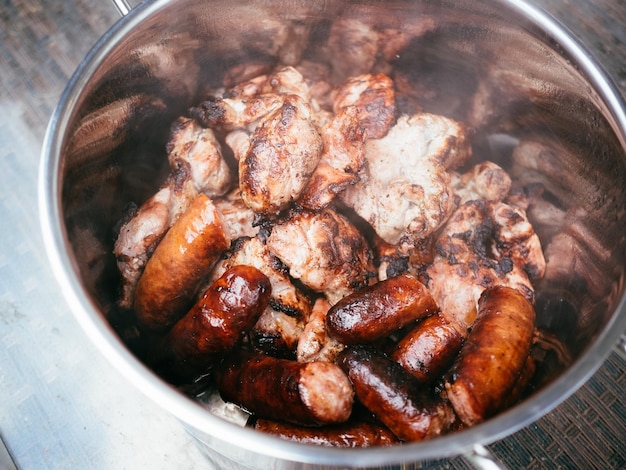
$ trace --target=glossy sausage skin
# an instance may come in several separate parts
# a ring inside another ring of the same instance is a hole
[[[463,340],[454,327],[441,315],[437,313],[424,319],[399,342],[392,353],[392,359],[397,362],[422,383],[429,383],[438,378],[451,366],[462,345]]]
[[[228,248],[230,243],[225,234],[221,219],[215,207],[209,198],[201,193],[192,202],[190,206],[170,229],[159,244],[148,262],[136,288],[134,306],[137,319],[140,325],[148,330],[164,331],[173,326],[190,307],[194,295],[204,277],[208,274],[222,252]]]
[[[329,335],[343,343],[348,345],[369,343],[387,336],[414,321],[429,315],[437,311],[437,305],[423,284],[409,274],[401,274],[360,290],[343,298],[329,309],[326,319],[326,324]]]
[[[454,424],[456,418],[450,405],[442,399],[431,394],[430,390],[422,387],[420,383],[398,364],[382,353],[363,345],[348,347],[337,356],[337,363],[348,376],[354,387],[357,399],[369,410],[402,441],[419,441],[435,437],[444,433]]]
[[[336,425],[320,427],[307,427],[263,419],[258,419],[253,427],[257,430],[268,433],[294,442],[332,447],[341,447],[352,448],[378,446],[389,446],[399,442],[395,435],[382,425],[363,421],[350,421]]]
[[[155,367],[164,370],[165,375],[187,379],[204,372],[224,353],[229,351],[239,344],[245,334],[250,330],[269,303],[271,292],[270,280],[259,270],[251,266],[237,265],[229,269],[209,287],[198,301],[174,326],[161,341],[157,352],[158,362]]]
[[[311,426],[345,422],[350,416],[354,399],[354,392],[348,378],[335,364],[323,362],[300,363],[293,360],[275,358],[263,354],[244,351],[238,351],[224,361],[216,370],[216,380],[219,392],[224,401],[231,402],[243,407],[258,417]]]
[[[499,411],[518,380],[527,360],[531,345],[534,327],[535,313],[533,307],[521,293],[511,287],[497,286],[486,289],[479,298],[477,318],[471,331],[452,368],[445,384],[448,397],[461,421],[468,426],[475,425]]]

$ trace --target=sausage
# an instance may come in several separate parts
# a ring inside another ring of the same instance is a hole
[[[389,446],[399,442],[393,433],[382,425],[363,421],[350,421],[341,424],[321,427],[307,427],[263,419],[258,419],[254,425],[254,429],[277,436],[284,439],[304,444],[311,444],[332,447],[341,447],[352,448],[378,446]]]
[[[201,193],[192,201],[190,206],[179,218],[165,235],[149,260],[137,285],[134,304],[135,312],[139,324],[146,329],[156,331],[164,331],[173,326],[190,307],[194,296],[202,280],[210,271],[222,252],[229,247],[230,242],[227,238],[218,212],[209,198]]]
[[[500,409],[503,410],[513,406],[523,398],[529,389],[531,381],[536,371],[536,364],[532,355],[529,355],[525,361],[524,365],[520,374],[513,387],[505,399]]]
[[[414,277],[408,274],[401,274],[360,290],[343,298],[330,309],[326,318],[326,324],[329,335],[347,345],[368,343],[387,336],[416,320],[438,311],[437,305],[423,284]]]
[[[276,358],[262,354],[239,350],[217,367],[215,376],[218,390],[223,400],[243,407],[258,417],[284,421],[300,425],[311,426],[345,422],[350,416],[354,399],[354,392],[349,380],[339,367],[332,363],[320,362],[300,363],[294,360]]]
[[[463,343],[463,339],[452,325],[441,315],[437,313],[428,317],[423,320],[403,338],[399,342],[391,354],[393,360],[397,362],[422,383],[429,383],[438,378],[451,366]]]
[[[478,311],[475,323],[444,384],[449,399],[462,422],[469,426],[479,423],[499,411],[520,376],[530,351],[534,328],[535,313],[533,307],[523,295],[515,289],[503,286],[494,286],[484,290],[478,301]]]
[[[357,399],[369,410],[402,441],[421,441],[444,433],[457,421],[453,410],[448,402],[439,397],[433,395],[431,390],[422,386],[417,380],[393,360],[382,353],[363,345],[350,346],[337,356],[337,363],[348,376],[353,385]]]
[[[259,270],[251,266],[237,265],[230,268],[207,289],[198,301],[174,326],[159,343],[156,353],[157,359],[155,368],[163,371],[163,375],[185,379],[191,379],[204,372],[218,359],[220,355],[233,349],[253,326],[269,303],[271,292],[270,280]]]

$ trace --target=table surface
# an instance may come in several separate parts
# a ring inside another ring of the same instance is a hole
[[[68,79],[94,42],[120,17],[110,1],[97,0],[0,0],[0,289],[0,433],[17,467],[25,470],[55,468],[70,469],[207,468],[207,464],[179,422],[144,397],[111,366],[81,332],[67,306],[48,267],[39,228],[37,204],[37,182],[40,150],[47,122]],[[513,435],[488,447],[509,468],[626,468],[626,359],[613,351],[603,365],[581,389],[545,417]],[[573,31],[602,64],[624,94],[626,90],[626,7],[623,0],[540,0],[536,1]],[[462,458],[432,463],[437,468],[470,468]],[[0,468],[8,466],[0,448]]]

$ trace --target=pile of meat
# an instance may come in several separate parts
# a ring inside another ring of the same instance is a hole
[[[133,315],[150,345],[145,361],[167,380],[178,385],[209,377],[224,401],[238,405],[251,414],[250,425],[288,439],[325,445],[368,446],[427,439],[481,422],[520,399],[535,369],[530,350],[535,332],[534,285],[544,274],[545,262],[538,236],[526,217],[524,197],[511,193],[511,179],[503,169],[488,160],[467,169],[472,154],[471,139],[464,125],[446,117],[420,112],[411,115],[398,113],[395,83],[385,73],[351,76],[334,88],[309,69],[286,66],[265,74],[251,76],[201,102],[173,124],[167,150],[171,173],[158,192],[124,219],[114,248],[123,283],[119,305]]]

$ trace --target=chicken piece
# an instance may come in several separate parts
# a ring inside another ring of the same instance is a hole
[[[359,126],[363,128],[367,139],[380,139],[386,135],[395,118],[395,97],[394,84],[388,76],[379,73],[375,75],[369,74],[351,77],[339,88],[334,95],[333,109],[336,114],[347,107],[356,106]]]
[[[221,215],[224,222],[224,227],[230,240],[235,240],[242,237],[253,237],[257,235],[258,229],[254,224],[254,214],[245,204],[241,198],[239,188],[235,188],[222,198],[215,199],[214,204],[216,208]]]
[[[262,93],[272,93],[284,95],[289,94],[297,95],[306,103],[311,102],[311,95],[309,87],[301,73],[294,67],[289,66],[281,68],[269,76],[261,90]]]
[[[485,288],[502,284],[516,289],[534,304],[534,288],[532,282],[541,278],[545,271],[545,261],[539,240],[523,210],[498,201],[473,200],[465,203],[457,209],[443,229],[436,242],[434,262],[426,270],[426,284],[446,320],[454,325],[458,332],[465,338],[475,319],[477,302]]]
[[[190,165],[190,176],[194,183],[196,189],[210,197],[220,196],[226,193],[230,187],[232,179],[231,171],[222,155],[221,147],[212,130],[201,127],[195,120],[181,117],[172,126],[169,141],[166,148],[170,167],[174,167],[176,160],[181,160]]]
[[[262,74],[235,85],[224,92],[222,96],[211,97],[201,103],[196,107],[190,109],[190,115],[199,121],[206,128],[217,128],[228,131],[239,128],[246,128],[251,131],[273,112],[282,107],[288,95],[296,95],[301,98],[303,102],[309,103],[311,99],[310,90],[302,75],[294,67],[283,67],[272,74]]]
[[[501,201],[507,196],[511,188],[511,179],[507,172],[495,163],[486,161],[476,165],[466,173],[462,175],[455,173],[452,174],[452,185],[456,195],[460,197],[460,204],[464,203],[470,200],[475,200],[480,199],[492,201]]]
[[[365,162],[364,149],[365,135],[359,124],[358,111],[355,106],[350,106],[343,109],[328,122],[321,130],[321,135],[324,147],[318,164],[298,202],[302,206],[311,210],[319,210],[325,207],[342,191],[348,186],[358,181],[358,174]]]
[[[227,131],[242,127],[249,127],[253,129],[267,115],[283,106],[284,99],[282,96],[272,93],[247,97],[219,98],[211,97],[201,103],[196,107],[191,107],[188,113],[204,127],[225,130]]]
[[[410,117],[402,116],[383,139],[367,140],[365,147],[366,162],[359,182],[347,188],[341,195],[342,200],[371,225],[379,236],[388,243],[398,245],[402,252],[407,253],[417,244],[442,226],[455,208],[454,193],[451,184],[451,177],[447,170],[462,164],[471,154],[470,143],[463,125],[444,117],[424,113]]]
[[[230,255],[215,267],[208,282],[212,283],[231,267],[237,265],[245,265],[252,266],[258,269],[269,278],[272,290],[269,306],[263,313],[250,333],[251,339],[255,347],[269,353],[282,356],[294,354],[298,339],[310,315],[311,309],[310,302],[306,296],[294,286],[289,277],[285,267],[268,249],[260,239],[256,238],[241,238],[232,247]]]
[[[298,340],[296,359],[300,362],[311,362],[315,361],[334,362],[336,355],[345,348],[344,344],[332,338],[327,334],[326,325],[326,316],[330,307],[329,302],[324,298],[318,298],[314,305],[308,322]]]
[[[245,155],[239,159],[239,185],[242,197],[248,207],[257,213],[268,214],[277,213],[284,209],[293,201],[297,200],[308,182],[319,161],[323,146],[321,137],[316,127],[311,120],[310,106],[295,95],[285,95],[284,105],[272,113],[256,128],[250,139],[250,145]]]
[[[292,213],[286,222],[274,226],[266,244],[270,251],[288,266],[290,274],[293,278],[301,280],[306,286],[317,292],[324,293],[327,299],[332,305],[345,296],[369,284],[375,273],[373,262],[373,255],[364,237],[348,219],[328,208],[318,213],[304,211]]]

